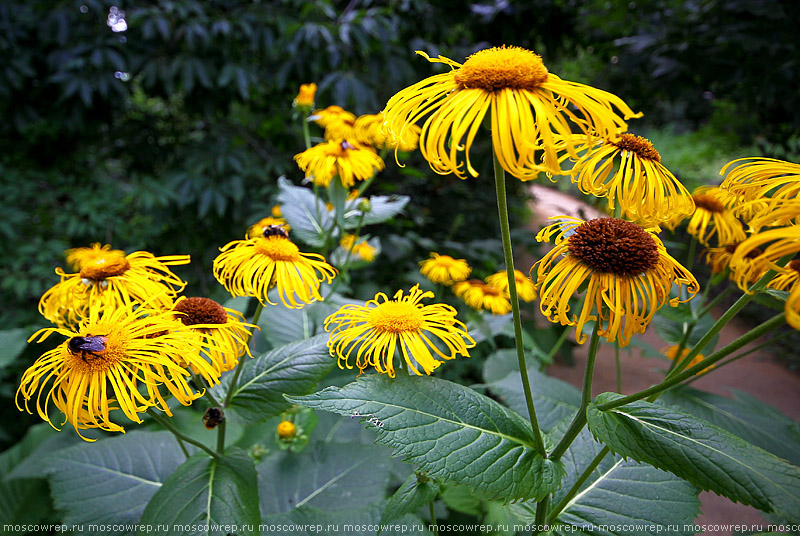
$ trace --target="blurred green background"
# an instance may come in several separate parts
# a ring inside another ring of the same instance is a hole
[[[0,4],[0,229],[0,326],[27,334],[44,323],[35,309],[40,295],[57,281],[53,269],[64,264],[63,250],[100,241],[130,252],[142,249],[158,255],[192,254],[193,265],[177,272],[190,282],[189,293],[224,297],[209,270],[220,245],[243,236],[246,227],[270,212],[279,175],[300,183],[302,176],[291,157],[303,150],[300,118],[294,117],[291,103],[301,83],[318,83],[317,107],[338,104],[358,114],[378,112],[395,91],[443,69],[414,54],[415,49],[461,61],[473,51],[500,44],[519,45],[539,52],[551,71],[566,79],[591,84],[617,94],[646,116],[630,125],[633,132],[651,137],[666,164],[689,188],[719,180],[719,167],[734,158],[759,154],[797,161],[800,150],[800,4],[794,0],[642,0],[625,2],[600,0],[388,1],[178,1],[138,2],[7,0]],[[375,287],[390,281],[395,292],[399,261],[410,272],[438,243],[450,253],[501,258],[486,138],[475,149],[485,151],[481,177],[467,181],[435,175],[416,154],[402,169],[391,162],[372,187],[372,194],[401,193],[413,197],[405,215],[380,230],[385,253],[362,277]],[[0,358],[2,414],[20,419],[12,400],[20,372],[43,348],[28,349],[30,356],[14,360],[19,347],[6,343]],[[511,182],[517,221],[525,216],[524,184]]]

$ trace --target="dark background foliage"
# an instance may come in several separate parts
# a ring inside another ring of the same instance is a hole
[[[317,105],[339,104],[357,113],[376,113],[397,90],[442,69],[413,54],[416,49],[462,61],[471,52],[491,45],[512,44],[537,50],[554,73],[615,92],[644,113],[649,126],[672,125],[677,132],[702,128],[713,137],[759,146],[763,152],[780,157],[800,153],[799,5],[792,0],[646,0],[623,2],[597,0],[499,0],[480,2],[410,0],[142,1],[129,5],[106,1],[7,0],[0,4],[0,197],[3,207],[0,230],[0,323],[6,328],[42,325],[35,308],[40,295],[57,280],[52,270],[63,263],[63,250],[100,241],[128,251],[143,249],[158,255],[190,253],[194,263],[179,274],[190,281],[190,294],[222,295],[210,275],[211,261],[222,244],[241,237],[246,226],[269,213],[278,175],[285,175],[298,183],[302,176],[291,157],[303,149],[300,123],[289,106],[301,83],[318,82]],[[499,254],[489,158],[484,158],[481,178],[465,181],[432,173],[416,155],[401,169],[391,163],[373,186],[374,193],[401,193],[413,197],[405,215],[380,230],[386,253],[367,274],[375,286],[393,281],[401,257],[409,270],[438,243],[455,253]],[[524,211],[524,185],[512,180],[512,201],[519,217]],[[3,378],[16,378],[19,371],[12,367],[0,370]]]

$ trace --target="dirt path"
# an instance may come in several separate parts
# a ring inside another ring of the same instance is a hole
[[[765,351],[757,351],[697,380],[693,387],[725,396],[731,396],[730,389],[743,391],[766,403],[774,406],[796,421],[800,421],[800,375],[788,370]],[[766,522],[761,513],[754,508],[733,502],[710,492],[700,494],[702,514],[696,520],[697,525],[763,525],[766,531]],[[622,392],[627,394],[638,391],[657,383],[663,378],[666,361],[642,357],[637,349],[621,352]],[[568,215],[593,218],[598,215],[594,209],[575,200],[569,196],[539,185],[532,185],[531,189],[537,198],[533,208],[536,220],[532,225],[537,232],[549,216]],[[613,347],[601,344],[596,363],[593,390],[595,394],[616,390],[616,367]],[[548,374],[580,387],[582,382],[588,344],[575,350],[575,366],[556,364],[547,369]],[[720,332],[719,348],[747,332],[747,327],[735,319]],[[658,349],[666,345],[650,328],[642,337],[643,341]],[[707,535],[730,536],[732,531],[708,530]]]

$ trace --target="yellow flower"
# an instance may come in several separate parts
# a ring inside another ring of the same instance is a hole
[[[674,345],[667,348],[662,349],[662,353],[671,361],[675,360],[677,355],[678,345]],[[699,363],[705,359],[704,354],[697,354],[692,360],[684,369],[691,367]],[[684,348],[681,353],[681,357],[678,364],[687,356],[690,351],[690,348]],[[697,373],[698,376],[706,373],[715,367],[715,365],[711,365]]]
[[[430,259],[419,262],[421,274],[433,282],[439,284],[450,285],[456,282],[465,280],[470,274],[472,270],[465,259],[456,259],[450,256],[431,252]]]
[[[696,189],[692,195],[695,205],[695,209],[688,223],[687,232],[705,246],[709,246],[710,239],[716,235],[719,247],[743,241],[746,237],[743,226],[734,214],[732,209],[735,199],[727,190],[712,186],[704,186]]]
[[[800,281],[800,259],[794,258],[786,266],[786,271],[777,275],[777,276],[768,283],[767,287],[778,290],[789,291],[793,290],[797,286],[797,282]],[[755,250],[759,252],[761,250]]]
[[[582,332],[587,321],[599,322],[597,333],[609,342],[619,341],[620,346],[627,346],[633,334],[644,332],[657,310],[668,302],[672,306],[692,298],[698,291],[698,284],[693,275],[670,256],[656,235],[635,224],[617,218],[605,218],[583,221],[579,219],[563,217],[564,221],[544,228],[536,237],[538,241],[549,241],[556,234],[555,247],[531,268],[531,276],[535,276],[539,290],[541,312],[552,322],[568,325],[577,326],[576,339],[579,344],[585,343],[587,336]],[[571,313],[569,301],[585,284],[585,291],[578,315]],[[670,299],[669,294],[674,283],[679,286],[678,297]]]
[[[278,424],[276,431],[279,439],[286,440],[291,439],[295,437],[297,431],[296,426],[293,422],[289,421],[283,421]]]
[[[278,217],[265,217],[260,220],[248,228],[246,234],[246,238],[249,239],[259,236],[263,236],[268,229],[273,226],[280,226],[287,232],[291,231],[291,227],[287,224],[285,219]]]
[[[306,304],[316,300],[323,300],[318,290],[322,281],[330,282],[337,273],[336,269],[329,265],[321,255],[312,253],[302,253],[295,244],[282,235],[272,235],[243,240],[232,241],[220,249],[221,253],[213,262],[213,272],[216,279],[234,296],[247,296],[256,297],[264,306],[267,302],[272,305],[267,295],[269,289],[276,285],[282,303],[289,308],[299,308]]]
[[[730,267],[730,261],[733,255],[740,243],[734,244],[713,248],[709,248],[706,253],[706,262],[711,268],[713,274],[721,273],[727,268],[731,269],[730,279],[734,281],[741,281],[748,287],[757,281],[763,275],[764,271],[758,264],[752,261],[763,252],[758,248],[751,250],[736,267]]]
[[[354,141],[336,140],[319,144],[299,154],[294,157],[300,169],[306,173],[306,178],[314,181],[318,186],[327,187],[334,176],[338,176],[344,188],[350,188],[354,185],[356,180],[363,181],[372,177],[375,173],[384,169],[385,163],[375,152],[372,148]]]
[[[661,162],[661,156],[648,139],[626,133],[613,140],[606,140],[575,163],[571,171],[573,182],[578,184],[583,193],[607,198],[611,210],[615,207],[615,202],[619,202],[622,217],[646,226],[657,226],[674,218],[689,215],[694,211],[694,202],[688,191]]]
[[[494,315],[503,315],[511,312],[512,308],[509,298],[505,292],[499,288],[488,284],[479,280],[474,279],[453,284],[453,291],[459,297],[468,305],[474,309],[490,311]]]
[[[250,332],[248,328],[257,329],[255,325],[246,323],[242,314],[235,310],[224,307],[217,302],[208,298],[200,297],[180,298],[176,303],[174,308],[175,316],[184,324],[190,328],[202,334],[202,353],[209,358],[211,364],[219,374],[232,369],[238,364],[238,358],[245,354],[252,357],[248,347]]]
[[[748,292],[752,277],[748,279],[745,275],[752,273],[763,274],[772,268],[780,274],[785,274],[792,268],[783,268],[774,264],[782,257],[800,252],[800,227],[796,226],[767,230],[751,236],[737,247],[730,260],[730,266],[735,273],[738,269],[740,276],[734,279],[739,288]],[[749,265],[749,270],[742,270],[741,267]],[[787,309],[787,320],[790,315]]]
[[[302,84],[298,93],[293,102],[294,106],[297,107],[309,109],[313,108],[317,87],[317,86],[314,82],[309,84]]]
[[[368,263],[374,261],[377,249],[369,244],[365,239],[359,242],[360,236],[349,234],[345,234],[340,241],[340,246],[346,251],[348,251],[357,258]]]
[[[326,140],[356,139],[354,127],[356,116],[350,112],[345,110],[339,106],[333,105],[321,110],[316,110],[310,118],[326,130],[324,136]]]
[[[463,65],[441,56],[434,60],[422,52],[417,52],[431,62],[443,63],[451,67],[451,71],[427,78],[399,92],[389,100],[384,111],[387,131],[396,138],[403,139],[411,125],[424,119],[420,139],[420,150],[434,171],[441,174],[455,173],[460,179],[478,174],[471,164],[469,153],[476,135],[489,111],[493,149],[503,168],[521,180],[532,180],[542,171],[552,174],[561,173],[553,136],[570,136],[573,125],[585,135],[609,138],[627,129],[627,125],[614,109],[619,110],[626,118],[637,117],[622,100],[610,93],[581,84],[563,80],[548,71],[537,54],[518,47],[502,47],[482,50],[468,57]],[[574,144],[568,140],[564,148],[573,156],[577,157]]]
[[[525,302],[533,302],[536,298],[536,285],[522,272],[515,269],[515,279],[518,298]],[[486,278],[486,283],[491,286],[499,289],[503,292],[505,296],[510,298],[507,272],[504,270],[491,275]]]
[[[41,342],[55,332],[69,338],[61,344],[44,354],[24,373],[16,395],[18,408],[30,412],[29,402],[35,398],[36,408],[40,417],[58,429],[49,416],[48,409],[51,402],[66,416],[64,422],[70,422],[80,434],[80,429],[97,428],[112,432],[124,432],[124,428],[110,419],[111,410],[121,410],[127,418],[135,422],[141,422],[139,415],[152,406],[171,415],[171,411],[160,390],[163,385],[181,404],[188,405],[202,394],[193,391],[188,382],[191,374],[180,363],[184,363],[197,370],[211,385],[219,382],[219,374],[212,366],[200,357],[201,335],[184,326],[170,311],[158,312],[136,303],[112,310],[92,307],[77,329],[49,328],[40,330],[29,339]]]
[[[273,206],[271,210],[271,214],[273,218],[281,218],[282,216],[282,210],[280,205],[277,204]]]
[[[171,307],[174,299],[186,283],[169,270],[168,266],[188,264],[190,260],[189,255],[180,255],[157,257],[148,252],[138,251],[126,256],[123,251],[110,249],[109,245],[101,246],[97,242],[89,248],[77,248],[66,251],[68,263],[79,271],[68,275],[60,267],[55,270],[61,281],[45,292],[39,303],[39,311],[48,320],[61,327],[74,326],[88,315],[90,305],[96,305],[109,310],[124,306],[133,301],[140,302],[148,301],[152,308],[163,309]]]
[[[442,363],[433,356],[448,360],[460,356],[469,356],[468,349],[476,344],[466,331],[466,326],[456,318],[456,309],[444,304],[421,305],[421,299],[435,296],[429,291],[423,293],[416,284],[405,297],[402,290],[398,291],[390,301],[384,293],[379,293],[364,305],[346,305],[325,319],[325,329],[332,332],[328,346],[331,355],[337,355],[340,368],[353,368],[349,361],[350,354],[356,349],[356,366],[362,371],[371,366],[381,373],[386,373],[391,377],[395,376],[394,359],[395,351],[399,345],[403,357],[410,370],[420,376],[419,366],[428,375]],[[431,339],[438,339],[439,344],[435,344]]]
[[[745,202],[769,197],[772,200],[791,199],[796,198],[800,192],[800,165],[776,159],[748,157],[735,160],[725,165],[720,172],[721,175],[727,175],[720,187],[729,190],[732,194],[742,197]],[[729,168],[738,162],[746,162],[729,169]]]
[[[402,152],[408,152],[416,150],[418,146],[421,127],[414,125],[409,125],[404,134],[402,139],[388,136],[383,127],[384,119],[384,112],[377,114],[370,114],[359,116],[355,121],[354,128],[356,137],[358,141],[380,149],[396,149]]]

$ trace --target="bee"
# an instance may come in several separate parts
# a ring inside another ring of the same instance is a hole
[[[273,236],[279,236],[288,239],[289,237],[288,233],[285,228],[281,225],[268,225],[263,228],[263,236],[266,238]]]
[[[90,356],[95,359],[103,357],[95,352],[104,352],[106,349],[107,336],[88,336],[84,337],[80,336],[72,337],[67,344],[69,351],[76,355],[79,355],[85,363],[89,363],[88,357]]]
[[[224,413],[222,409],[218,407],[212,407],[207,409],[202,419],[205,427],[209,430],[213,430],[224,421]]]

